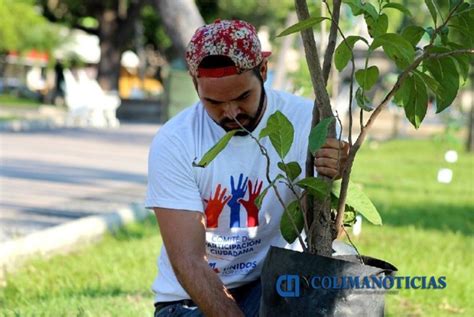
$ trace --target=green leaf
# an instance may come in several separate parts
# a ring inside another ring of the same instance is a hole
[[[418,129],[427,112],[428,96],[426,86],[421,77],[415,74],[411,77],[407,78],[408,85],[411,89],[410,90],[409,95],[404,103],[404,108],[406,117],[412,124],[416,129]]]
[[[335,56],[334,54],[335,61],[335,65],[338,71],[342,71],[346,66],[349,61],[351,60],[352,54],[352,48],[353,50],[355,43],[359,40],[364,40],[362,41],[367,42],[365,39],[359,36],[350,36],[346,38],[346,41],[342,41],[338,46],[335,51]]]
[[[362,8],[362,4],[360,0],[343,0],[342,2],[347,4],[351,9],[353,15],[356,16],[363,14],[364,14],[364,10]]]
[[[474,11],[470,10],[472,11],[467,11],[457,16],[450,21],[449,27],[457,29],[455,30],[461,30],[458,33],[461,39],[461,44],[466,48],[470,48],[474,47],[474,32],[471,31],[474,29]]]
[[[457,54],[452,56],[456,62],[458,69],[459,73],[462,77],[465,83],[466,82],[469,75],[470,63],[470,58],[469,54]],[[463,46],[455,43],[450,42],[446,45],[451,49],[454,50],[463,48]]]
[[[348,209],[350,210],[345,210],[344,215],[343,222],[344,226],[352,226],[356,221],[356,212],[352,210]]]
[[[449,40],[448,37],[449,33],[449,29],[448,26],[443,26],[441,29],[439,34],[440,34],[442,44],[445,45],[447,44]]]
[[[414,72],[424,81],[426,85],[436,96],[441,94],[442,93],[440,84],[433,78],[427,74],[415,70]]]
[[[375,7],[371,4],[367,2],[363,3],[359,0],[343,0],[343,3],[345,3],[350,6],[350,7],[352,11],[355,16],[359,15],[363,13],[363,14],[371,16],[374,20],[377,20],[378,16],[379,16]]]
[[[297,182],[296,185],[306,190],[312,194],[313,195],[319,198],[325,198],[329,192],[328,184],[324,181],[318,178],[314,177],[307,177]]]
[[[366,90],[366,91],[370,90],[377,81],[379,75],[379,71],[377,67],[376,66],[372,66],[365,69],[361,69],[357,71],[356,70],[355,76],[358,83],[362,89]]]
[[[435,31],[434,28],[430,27],[427,27],[425,30],[426,34],[427,32],[431,40],[435,35]]]
[[[453,58],[449,57],[442,58],[434,58],[423,61],[423,66],[426,67],[433,77],[440,83],[441,89],[440,94],[436,96],[437,113],[441,112],[446,108],[451,105],[455,98],[457,94],[459,87],[459,75]]]
[[[375,20],[370,16],[366,16],[365,19],[368,29],[369,35],[373,38],[382,35],[386,33],[388,28],[388,16],[385,14],[383,14],[379,16],[377,20]]]
[[[457,6],[462,3],[463,0],[450,0],[449,3],[449,9],[450,11]]]
[[[326,142],[328,132],[328,128],[331,123],[333,122],[334,118],[335,117],[330,117],[322,120],[314,127],[311,130],[309,136],[309,151],[314,155],[316,151],[318,151]]]
[[[269,117],[267,122],[267,126],[261,130],[259,138],[261,139],[266,136],[268,136],[274,148],[282,160],[286,156],[290,149],[293,142],[294,134],[294,129],[292,124],[282,112],[277,111]]]
[[[226,147],[230,140],[234,135],[236,133],[243,130],[234,130],[227,132],[216,144],[207,151],[198,163],[193,162],[192,165],[195,167],[199,167],[203,168],[205,167],[214,160],[217,155]]]
[[[453,14],[453,17],[466,13],[472,10],[474,10],[474,4],[463,3],[456,11],[457,12]]]
[[[303,229],[304,225],[304,217],[302,212],[299,207],[298,201],[296,200],[290,203],[287,207],[287,210],[283,214],[280,223],[280,230],[283,237],[289,244],[293,243],[301,233]],[[297,231],[294,229],[296,224]]]
[[[282,162],[278,162],[278,166],[288,177],[291,181],[293,181],[301,174],[302,170],[300,166],[297,162],[293,161],[286,164]]]
[[[268,186],[258,195],[254,202],[258,209],[260,209],[264,199],[268,191],[271,187],[272,186]]]
[[[365,2],[363,5],[363,9],[365,13],[365,14],[370,15],[373,19],[377,19],[379,16],[379,15],[376,8],[370,3],[369,2]]]
[[[388,3],[383,6],[383,9],[390,9],[388,8],[396,9],[402,12],[411,17],[412,15],[410,11],[403,5],[398,3]]]
[[[401,36],[409,42],[414,46],[416,46],[421,39],[425,31],[422,27],[412,25],[407,27],[402,31]]]
[[[403,81],[398,91],[395,93],[394,98],[394,102],[399,106],[404,106],[408,99],[411,91],[412,89],[412,80],[409,76],[405,81]]]
[[[363,216],[371,223],[377,225],[381,225],[382,221],[380,216],[376,208],[368,197],[363,191],[359,189],[356,185],[349,181],[349,184],[346,200],[346,207],[352,208],[354,211]],[[339,196],[341,185],[341,181],[334,181],[332,188],[332,193],[337,199]]]
[[[364,91],[360,86],[357,90],[355,95],[356,101],[359,107],[366,111],[370,112],[371,111],[374,109],[370,103],[370,102],[366,96],[365,97]]]
[[[415,56],[415,52],[412,44],[402,37],[401,35],[393,33],[387,33],[375,38],[370,47],[371,50],[375,50],[377,47],[382,46],[384,50],[388,57],[394,61],[399,68],[404,68],[413,62]]]
[[[325,20],[330,20],[329,18],[325,17],[311,17],[307,19],[299,22],[289,27],[276,36],[280,37],[288,35],[294,33],[299,32],[306,29],[311,28],[316,25]]]
[[[255,200],[255,204],[260,210],[263,201],[269,189],[273,187],[276,182],[280,179],[284,178],[284,175],[280,174],[279,174],[257,197]]]
[[[437,23],[437,13],[435,5],[433,1],[434,0],[425,0],[425,4],[426,4],[433,19],[435,26]]]

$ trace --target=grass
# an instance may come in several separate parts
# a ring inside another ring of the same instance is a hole
[[[365,190],[379,210],[384,221],[384,227],[365,225],[360,237],[354,241],[359,248],[361,253],[387,260],[399,268],[398,276],[446,276],[448,287],[443,290],[400,290],[398,295],[387,295],[387,312],[389,316],[474,316],[474,309],[471,299],[474,289],[472,277],[474,246],[474,220],[473,216],[474,202],[474,155],[463,153],[461,146],[445,144],[441,142],[413,141],[392,141],[378,146],[375,142],[365,148],[358,157],[353,175],[355,181],[363,184]],[[437,173],[440,168],[452,168],[454,177],[450,184],[437,183]],[[454,165],[444,161],[444,153],[453,148],[461,152],[458,160]]]
[[[0,122],[6,122],[11,121],[18,120],[22,119],[22,117],[14,115],[0,115]]]
[[[153,295],[150,288],[151,282],[155,274],[155,260],[161,246],[161,242],[155,221],[151,217],[142,223],[129,225],[115,233],[107,235],[100,243],[90,246],[86,246],[74,254],[56,256],[48,260],[38,259],[30,262],[21,270],[8,278],[6,287],[0,290],[0,316],[138,316],[152,316]]]
[[[473,227],[474,191],[474,158],[472,154],[461,153],[457,163],[449,164],[444,161],[444,152],[452,147],[461,152],[460,145],[449,145],[438,142],[404,140],[378,144],[372,143],[365,147],[358,157],[353,175],[353,180],[364,185],[366,191],[380,210],[384,223],[383,227],[372,226],[364,222],[361,236],[353,239],[361,253],[386,260],[398,267],[400,276],[431,275],[446,276],[448,287],[443,290],[400,290],[398,294],[387,294],[387,316],[474,316],[474,311],[471,299],[474,289],[472,279],[472,255],[474,251]],[[8,278],[6,286],[0,289],[0,316],[151,316],[153,312],[150,285],[155,274],[155,260],[161,244],[154,219],[150,218],[143,223],[131,225],[113,234],[108,235],[99,243],[68,255],[57,256],[48,260],[37,259],[29,263],[22,269]],[[452,184],[441,184],[436,182],[437,170],[444,167],[452,168],[454,174]]]
[[[21,97],[17,97],[12,95],[4,94],[0,94],[0,106],[4,107],[15,108],[19,107],[22,108],[37,108],[41,106],[41,102],[31,99]]]

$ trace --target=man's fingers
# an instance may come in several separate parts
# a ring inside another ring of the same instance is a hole
[[[322,146],[323,150],[325,148],[340,149],[346,152],[349,150],[349,143],[348,143],[344,141],[340,141],[337,139],[332,138],[328,138],[326,141],[326,143]]]
[[[318,174],[326,176],[330,178],[333,178],[338,175],[338,173],[337,169],[330,168],[326,167],[316,167]]]
[[[329,158],[318,158],[316,159],[315,160],[315,164],[316,168],[323,167],[334,169],[337,169],[338,167],[338,161],[337,159]]]
[[[326,142],[323,146],[323,148],[327,147],[334,148],[339,148],[342,143],[342,140],[341,143],[338,139],[332,138],[328,138],[327,137]]]
[[[319,150],[316,153],[315,157],[318,158],[324,158],[322,157],[336,159],[341,158],[341,160],[344,156],[343,153],[336,149],[330,148],[323,148]]]

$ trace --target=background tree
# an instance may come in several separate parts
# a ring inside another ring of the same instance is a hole
[[[39,0],[44,16],[53,22],[61,22],[71,27],[80,29],[99,37],[101,56],[98,67],[98,81],[105,90],[117,90],[121,55],[125,50],[135,48],[138,40],[145,45],[152,44],[154,48],[162,52],[166,52],[167,56],[172,59],[176,57],[183,58],[184,48],[196,28],[204,23],[193,0],[178,0],[174,1],[168,0],[109,0],[105,1],[83,0]]]
[[[287,16],[293,9],[293,2],[290,0],[275,1],[269,0],[197,0],[196,3],[204,19],[208,24],[218,18],[225,19],[231,19],[235,18],[244,20],[250,22],[258,29],[265,24],[270,30],[270,35],[274,38],[278,29],[283,25]]]
[[[8,51],[15,51],[22,52],[33,49],[49,52],[58,44],[59,39],[56,27],[35,10],[34,4],[34,0],[0,0],[0,53]]]
[[[184,57],[185,50],[188,43],[197,28],[205,23],[194,1],[192,0],[154,0],[155,7],[156,7],[165,28],[172,41],[176,56],[182,58]]]
[[[6,65],[3,61],[7,53],[13,51],[21,54],[33,49],[47,53],[51,53],[54,47],[58,45],[60,38],[58,34],[57,27],[46,19],[35,9],[33,0],[0,0],[0,77],[3,77]]]
[[[135,34],[135,23],[140,16],[141,10],[144,5],[148,0],[132,0],[100,1],[86,0],[82,1],[74,0],[40,0],[44,15],[51,21],[65,23],[71,27],[81,29],[91,34],[95,34],[99,37],[101,56],[98,66],[98,80],[101,86],[106,90],[118,90],[118,84],[121,54],[128,48]],[[98,22],[96,26],[89,22],[88,18],[92,18]]]

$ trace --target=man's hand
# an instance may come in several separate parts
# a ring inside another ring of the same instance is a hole
[[[346,142],[331,138],[328,138],[327,141],[320,150],[317,151],[315,157],[315,166],[318,173],[319,174],[332,178],[337,179],[341,178],[344,167],[348,157],[349,149],[349,144]]]

